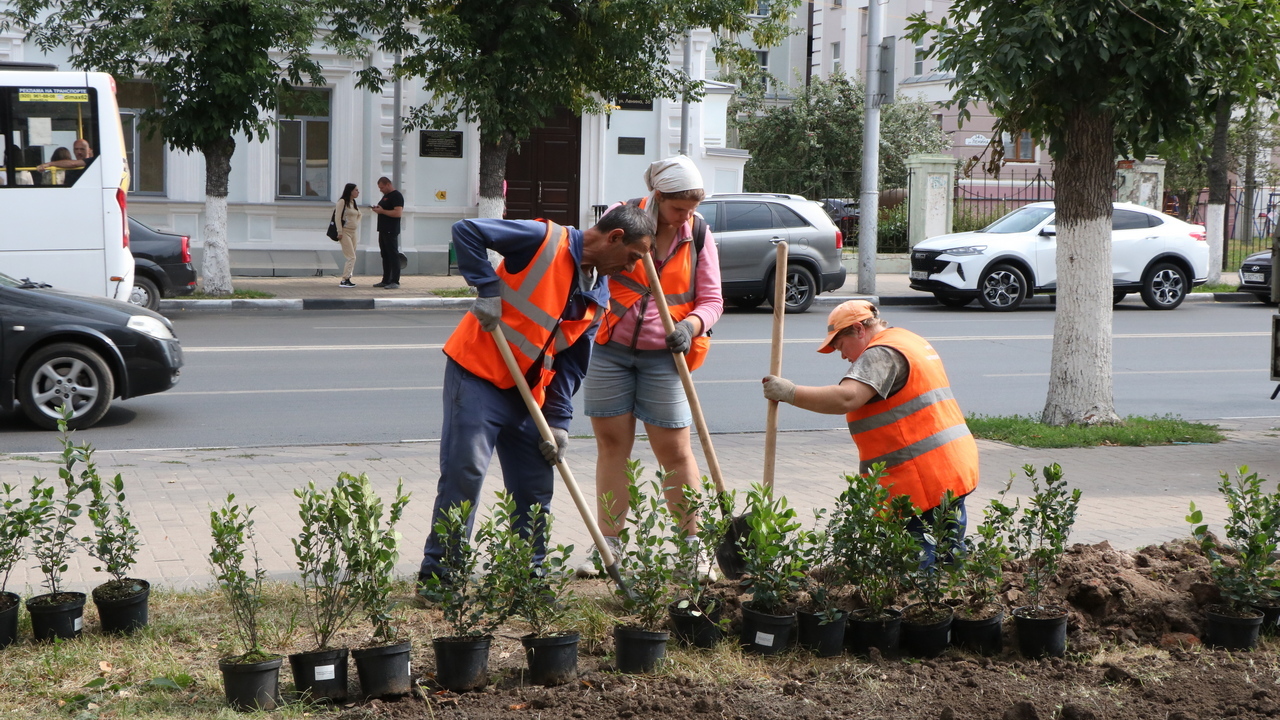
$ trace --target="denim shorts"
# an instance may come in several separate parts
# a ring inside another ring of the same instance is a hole
[[[631,412],[639,420],[650,425],[666,428],[684,428],[692,425],[692,415],[671,353],[667,350],[631,350],[622,344],[610,342],[604,345],[595,345],[583,386],[584,412],[589,417],[614,417]]]

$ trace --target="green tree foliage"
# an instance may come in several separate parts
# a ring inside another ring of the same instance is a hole
[[[717,58],[722,62],[745,65],[755,62],[754,56],[734,39],[748,33],[759,47],[775,46],[790,32],[787,23],[798,0],[775,0],[764,17],[752,17],[758,3],[741,0],[595,0],[422,0],[407,4],[386,0],[349,0],[334,8],[332,42],[357,47],[371,43],[382,52],[400,57],[390,74],[420,79],[432,99],[409,113],[410,126],[452,129],[461,121],[479,122],[481,139],[480,195],[484,198],[500,198],[508,150],[564,107],[574,112],[604,112],[610,99],[623,95],[697,99],[702,88],[668,63],[668,56],[691,28],[709,28],[718,35]],[[378,90],[389,78],[379,67],[371,66],[360,72],[360,85]]]
[[[857,197],[860,192],[865,85],[841,74],[828,80],[815,79],[790,105],[772,106],[739,122],[741,144],[753,155],[745,169],[744,186],[748,191],[796,193],[810,198],[837,197]],[[949,137],[938,126],[930,103],[911,101],[900,93],[897,102],[881,107],[880,177],[883,188],[906,187],[907,178],[906,159],[909,154],[946,151],[951,145]]]
[[[154,83],[157,105],[142,116],[149,132],[159,132],[173,149],[202,152],[206,161],[207,224],[205,229],[204,290],[214,295],[232,292],[226,243],[225,198],[236,134],[264,141],[272,124],[270,116],[285,88],[306,82],[323,86],[319,65],[309,55],[319,13],[318,4],[281,0],[12,0],[1,25],[22,27],[43,51],[66,46],[73,67],[110,73],[122,80],[142,77]]]

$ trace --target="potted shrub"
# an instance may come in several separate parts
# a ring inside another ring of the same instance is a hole
[[[995,500],[984,511],[984,521],[974,529],[965,542],[966,551],[949,570],[948,593],[955,608],[955,616],[952,622],[952,645],[985,655],[996,655],[1003,649],[1002,630],[1005,609],[996,599],[1003,577],[1003,565],[1010,555],[1005,539],[1013,517],[1013,509]]]
[[[745,649],[762,654],[776,654],[785,650],[790,643],[792,626],[795,621],[795,598],[804,575],[798,547],[800,525],[794,509],[789,507],[785,498],[775,498],[771,488],[755,484],[748,493],[747,504],[748,533],[739,540],[746,576],[742,582],[751,595],[751,600],[742,606],[741,642]]]
[[[1021,652],[1026,657],[1036,658],[1045,656],[1060,657],[1065,654],[1067,614],[1066,608],[1058,605],[1045,605],[1042,600],[1044,591],[1056,576],[1078,508],[1081,492],[1078,488],[1068,492],[1060,466],[1055,463],[1043,468],[1044,480],[1042,485],[1034,467],[1026,464],[1023,470],[1032,487],[1032,493],[1011,527],[1008,542],[1014,557],[1025,562],[1024,590],[1029,604],[1014,609],[1013,613]]]
[[[6,589],[12,569],[26,554],[24,543],[31,533],[32,521],[31,507],[25,504],[24,498],[15,495],[16,488],[6,483],[0,486],[3,490],[4,497],[0,505],[0,650],[16,641],[18,632],[18,617],[21,604],[20,597]]]
[[[495,527],[495,539],[490,570],[507,589],[510,616],[528,623],[531,632],[521,637],[531,683],[548,686],[560,685],[577,678],[577,663],[580,634],[561,628],[571,599],[569,584],[575,574],[568,561],[574,547],[561,545],[546,549],[544,557],[538,562],[539,550],[550,537],[552,518],[540,505],[533,506],[524,529],[519,526],[514,496],[499,492],[491,514]]]
[[[684,499],[683,512],[698,519],[696,528],[692,530],[677,526],[676,532],[674,585],[676,598],[668,605],[668,614],[677,639],[683,644],[703,648],[713,647],[723,637],[723,627],[728,621],[723,615],[723,602],[709,593],[711,585],[710,578],[699,572],[698,568],[714,563],[716,550],[725,540],[732,518],[733,496],[728,493],[720,494],[704,476],[701,489],[689,485],[683,486]]]
[[[400,535],[395,529],[411,496],[403,492],[403,481],[398,481],[393,502],[387,509],[364,473],[339,486],[350,518],[348,545],[344,551],[353,577],[352,586],[364,615],[374,628],[369,645],[352,650],[362,691],[365,697],[397,697],[411,692],[410,665],[411,642],[400,630],[393,614],[396,604],[392,599],[394,571],[399,557],[398,547]]]
[[[671,523],[660,484],[651,482],[648,494],[641,492],[639,479],[643,471],[638,461],[628,460],[629,522],[618,534],[621,549],[620,571],[627,589],[615,588],[615,593],[628,615],[614,629],[616,660],[618,670],[628,673],[650,673],[664,657],[669,634],[664,625],[673,577],[674,559],[666,537],[667,526]]]
[[[1258,473],[1248,474],[1248,466],[1241,466],[1233,477],[1222,472],[1219,490],[1230,510],[1223,526],[1228,543],[1221,547],[1203,523],[1203,514],[1192,502],[1187,520],[1193,525],[1193,535],[1210,562],[1210,571],[1223,601],[1206,607],[1206,630],[1204,639],[1207,644],[1232,649],[1250,649],[1256,645],[1264,614],[1254,606],[1270,597],[1277,578],[1272,556],[1277,548],[1277,532],[1280,528],[1280,495],[1265,494]]]
[[[241,653],[221,658],[218,663],[223,676],[226,700],[231,707],[244,711],[273,709],[279,705],[278,676],[283,657],[268,652],[261,646],[258,616],[262,601],[262,584],[266,574],[261,567],[254,540],[253,506],[242,507],[234,502],[235,495],[229,493],[222,507],[210,512],[210,525],[213,544],[209,556],[213,573],[231,610],[233,625]],[[252,556],[252,572],[246,571],[247,547]]]
[[[836,591],[847,584],[847,573],[836,563],[832,521],[824,522],[825,509],[817,509],[815,513],[815,529],[800,533],[800,557],[805,573],[802,583],[804,601],[797,612],[798,643],[821,658],[841,654],[848,615],[836,605]]]
[[[359,605],[352,569],[347,553],[356,543],[352,536],[351,508],[348,502],[348,485],[358,481],[348,473],[341,473],[334,487],[322,492],[310,481],[305,488],[294,489],[294,494],[300,501],[298,514],[302,524],[299,536],[292,540],[303,593],[303,618],[312,636],[313,650],[288,655],[296,690],[305,697],[338,702],[346,700],[348,681],[348,649],[331,647],[331,643],[338,632],[349,623]]]
[[[467,522],[473,512],[470,502],[465,501],[448,509],[435,525],[435,532],[443,547],[442,568],[445,577],[433,576],[426,581],[423,596],[441,610],[451,635],[432,639],[436,662],[436,681],[446,689],[461,692],[482,688],[488,684],[488,658],[493,632],[507,617],[511,607],[508,585],[501,572],[493,572],[493,551],[501,542],[498,522],[492,514],[476,529],[474,542],[468,542],[466,535]]]
[[[54,484],[46,485],[41,478],[33,478],[29,508],[31,515],[32,552],[44,577],[43,585],[48,592],[28,599],[26,605],[32,619],[33,633],[36,640],[69,639],[78,637],[83,628],[83,609],[86,598],[84,593],[62,591],[62,575],[78,544],[75,532],[78,518],[84,509],[76,501],[86,488],[86,482],[76,475],[76,466],[87,460],[87,448],[72,444],[65,417],[59,421],[62,467],[58,468],[62,493],[57,493]]]
[[[931,658],[940,655],[950,643],[951,631],[954,609],[943,601],[949,573],[943,566],[955,564],[955,549],[960,541],[960,519],[956,496],[949,489],[931,513],[916,511],[924,532],[923,542],[933,546],[938,562],[929,562],[930,554],[922,544],[915,567],[907,573],[909,587],[913,590],[918,601],[903,608],[900,640],[903,651],[910,656]],[[948,562],[942,562],[946,556],[952,556]]]
[[[848,620],[845,643],[852,652],[865,655],[874,647],[885,656],[897,655],[900,641],[901,613],[891,605],[908,581],[907,576],[917,565],[919,544],[908,530],[908,521],[915,511],[908,496],[890,497],[890,493],[880,482],[886,475],[883,463],[877,463],[868,474],[846,474],[847,485],[837,500],[840,532],[832,531],[835,555],[847,570],[851,584],[856,587],[864,606],[851,612]]]
[[[94,528],[94,536],[82,538],[88,554],[100,563],[93,570],[109,574],[112,579],[94,588],[92,593],[103,631],[130,634],[148,624],[149,581],[127,577],[135,562],[139,546],[139,532],[125,506],[124,482],[120,473],[107,482],[102,481],[92,460],[92,450],[87,445],[84,449],[86,485],[92,496],[88,508],[88,514]]]

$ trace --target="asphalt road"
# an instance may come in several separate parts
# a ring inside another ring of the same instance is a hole
[[[177,315],[174,322],[187,354],[181,382],[170,392],[117,402],[99,425],[77,435],[102,449],[265,446],[437,439],[440,431],[440,389],[444,359],[440,348],[460,317],[460,311],[196,312]],[[1189,419],[1280,416],[1280,401],[1268,400],[1274,386],[1268,378],[1271,309],[1257,304],[1189,303],[1172,312],[1153,312],[1132,298],[1118,307],[1114,317],[1116,406],[1119,414],[1177,414]],[[932,339],[945,361],[963,410],[983,414],[1037,414],[1042,408],[1048,381],[1054,313],[1051,306],[1028,307],[1011,314],[927,307],[886,307],[887,320]],[[713,432],[763,431],[765,406],[757,385],[768,367],[771,315],[767,309],[753,312],[729,311],[716,327],[711,357],[695,377]],[[783,374],[802,384],[836,383],[847,366],[837,357],[813,352],[824,331],[825,311],[787,316]],[[19,413],[0,415],[0,453],[25,453],[56,450],[54,435],[34,430]],[[784,405],[779,424],[785,430],[840,428],[843,418],[818,416]],[[589,434],[589,422],[579,415],[571,432]]]

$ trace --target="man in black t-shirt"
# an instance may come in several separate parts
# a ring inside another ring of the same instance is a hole
[[[403,195],[395,188],[389,178],[381,177],[378,181],[378,189],[383,192],[383,196],[377,205],[370,207],[378,215],[377,226],[379,245],[383,268],[382,280],[373,286],[389,289],[399,288],[400,271],[399,256],[399,236],[404,203]]]

